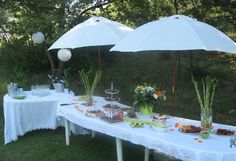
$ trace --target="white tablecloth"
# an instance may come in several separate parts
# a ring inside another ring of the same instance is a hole
[[[214,134],[210,135],[209,139],[201,139],[199,135],[195,134],[184,134],[178,131],[178,128],[175,127],[175,123],[179,123],[181,125],[186,124],[199,125],[201,122],[192,120],[174,117],[170,118],[167,123],[171,125],[166,132],[160,132],[154,131],[151,127],[147,126],[143,128],[131,128],[127,122],[117,123],[108,123],[97,118],[86,117],[84,113],[78,111],[77,106],[80,110],[95,109],[102,109],[102,105],[103,106],[108,103],[103,98],[99,97],[94,97],[96,101],[95,105],[90,107],[86,107],[82,105],[59,106],[57,110],[57,115],[61,116],[74,123],[80,126],[112,136],[120,139],[129,141],[135,144],[142,145],[146,147],[151,149],[155,149],[168,155],[173,156],[182,160],[187,161],[231,161],[236,160],[236,148],[229,148],[229,141],[230,137],[226,136],[218,136]],[[236,127],[232,126],[223,125],[217,124],[213,124],[214,128],[225,128],[229,129],[236,130]],[[148,119],[148,117],[139,116],[140,119]]]
[[[72,91],[70,94],[66,93],[57,93],[53,90],[51,90],[49,95],[44,97],[40,97],[32,95],[30,91],[26,91],[27,96],[26,99],[22,100],[13,99],[6,94],[4,97],[3,101],[5,125],[4,128],[4,134],[5,144],[18,139],[18,136],[22,136],[27,132],[38,129],[54,129],[57,127],[56,116],[56,111],[59,101],[70,98],[74,98],[74,94]]]

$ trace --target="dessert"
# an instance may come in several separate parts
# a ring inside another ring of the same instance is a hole
[[[184,125],[180,127],[180,130],[185,133],[199,133],[201,130],[201,128],[193,125]]]
[[[119,113],[113,116],[114,118],[118,118],[122,119],[124,116],[122,112]]]
[[[99,117],[105,114],[100,110],[87,110],[85,115],[89,117]]]
[[[105,104],[107,105],[103,106],[105,109],[119,109],[121,108],[117,105]]]

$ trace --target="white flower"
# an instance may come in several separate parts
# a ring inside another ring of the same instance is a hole
[[[154,92],[153,96],[157,101],[158,97]]]

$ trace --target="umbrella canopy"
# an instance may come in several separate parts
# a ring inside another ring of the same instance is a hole
[[[168,17],[156,21],[150,22],[139,27],[133,32],[131,33],[114,46],[110,51],[130,52],[147,51],[157,51],[155,50],[164,51],[173,51],[194,50],[198,50],[215,51],[231,53],[236,53],[236,43],[227,36],[222,32],[212,26],[189,17],[182,15],[176,15]]]
[[[208,24],[198,21],[195,19],[182,15],[175,15],[168,17],[145,24],[139,27],[116,44],[110,51],[130,52],[149,51],[192,51],[196,50],[213,51],[223,52],[230,53],[236,53],[236,43],[222,32]],[[171,100],[170,107],[172,108],[174,103],[174,99],[176,82],[176,56],[175,58],[175,62],[173,65],[173,80]]]
[[[120,23],[113,21],[103,17],[96,17],[94,16],[85,21],[84,22],[77,25],[63,35],[57,40],[52,45],[48,50],[55,49],[67,48],[71,49],[84,47],[97,46],[101,46],[114,45],[120,40],[128,33],[132,31],[133,31],[133,29]]]

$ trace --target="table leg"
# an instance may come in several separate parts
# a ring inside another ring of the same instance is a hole
[[[69,145],[70,143],[69,137],[70,137],[69,123],[69,122],[65,117],[64,121],[65,119],[65,133],[66,141],[66,145]]]
[[[95,138],[96,134],[95,131],[92,130],[92,138]]]
[[[144,161],[149,161],[149,150],[146,146],[145,148],[145,152]]]
[[[118,138],[116,138],[116,142],[117,154],[117,161],[123,161],[123,157],[122,148],[122,140]]]

